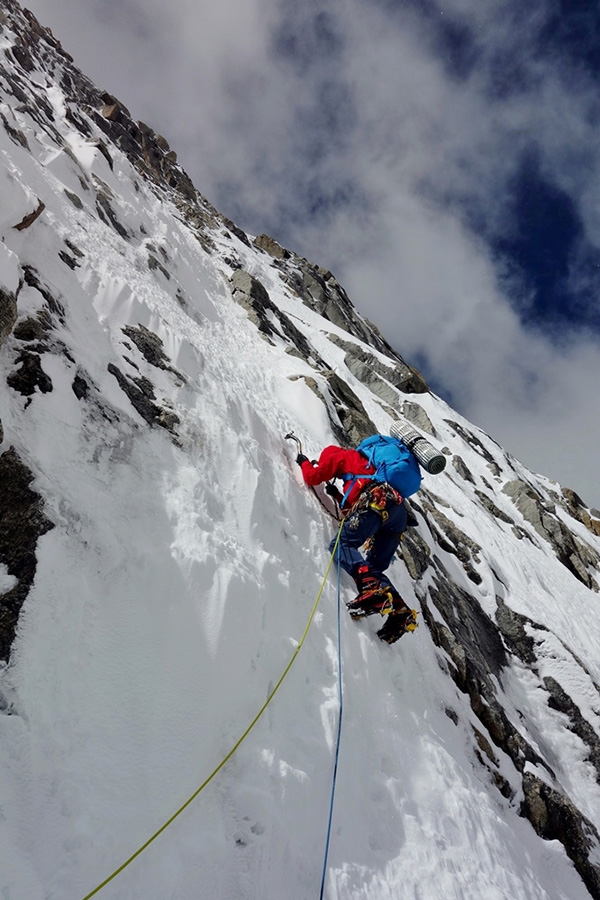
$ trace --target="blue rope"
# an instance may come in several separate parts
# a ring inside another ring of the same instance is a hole
[[[342,669],[341,640],[341,580],[340,547],[338,542],[337,555],[338,574],[337,589],[337,637],[339,714],[333,775],[326,840],[320,892],[320,900],[323,900],[328,857],[333,813],[334,801],[336,787],[343,714],[343,692]]]

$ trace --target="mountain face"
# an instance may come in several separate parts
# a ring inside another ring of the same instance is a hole
[[[404,417],[448,456],[445,473],[428,477],[410,503],[419,525],[408,530],[390,574],[408,603],[419,610],[421,627],[390,648],[376,639],[374,622],[352,623],[342,611],[354,585],[341,578],[344,717],[326,890],[329,898],[600,898],[600,516],[572,491],[530,471],[429,391],[425,381],[356,310],[335,277],[263,235],[250,237],[217,212],[195,189],[166,141],[82,75],[51,33],[12,0],[5,0],[0,16],[0,485],[0,895],[7,900],[86,897],[154,834],[222,761],[264,704],[300,640],[328,564],[327,545],[337,525],[301,482],[287,433],[294,431],[311,457],[330,442],[348,446]],[[114,899],[316,897],[321,875],[338,714],[337,579],[331,576],[297,661],[253,731],[201,794],[149,847],[98,893]]]

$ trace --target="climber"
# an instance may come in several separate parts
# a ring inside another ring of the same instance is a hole
[[[359,592],[355,600],[348,604],[350,615],[357,618],[377,612],[387,616],[385,624],[377,633],[382,640],[393,643],[407,631],[412,631],[417,627],[415,611],[409,608],[384,572],[388,568],[399,545],[401,537],[407,526],[408,516],[404,498],[417,491],[421,483],[419,464],[409,449],[397,438],[376,435],[363,441],[355,450],[328,445],[322,452],[318,461],[311,462],[301,451],[296,458],[306,484],[314,486],[340,477],[344,483],[344,494],[329,482],[324,490],[336,500],[344,517],[340,535],[337,558],[341,566],[354,579]],[[359,550],[366,542],[365,557]],[[332,552],[335,538],[329,547]],[[416,522],[411,513],[412,525]]]

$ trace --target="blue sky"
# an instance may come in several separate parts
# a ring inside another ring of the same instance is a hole
[[[590,505],[600,507],[595,465],[600,436],[597,395],[600,369],[600,8],[583,0],[375,0],[223,0],[218,5],[206,0],[60,0],[32,0],[29,5],[99,86],[117,95],[135,115],[166,136],[199,189],[222,211],[251,233],[265,232],[336,274],[359,309],[374,321],[407,359],[419,362],[435,389],[529,466],[577,490]]]

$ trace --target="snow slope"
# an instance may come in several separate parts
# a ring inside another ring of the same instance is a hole
[[[6,84],[0,111],[11,129],[0,127],[0,281],[8,292],[29,272],[18,294],[19,323],[48,311],[52,322],[39,360],[53,390],[23,395],[6,384],[24,344],[13,334],[0,351],[2,453],[12,446],[29,468],[53,528],[38,539],[36,578],[21,612],[10,661],[0,672],[0,896],[5,900],[81,900],[136,851],[188,798],[224,758],[258,712],[298,646],[326,570],[334,524],[301,483],[286,433],[295,429],[310,456],[333,441],[330,410],[306,381],[314,378],[327,397],[324,375],[277,337],[267,341],[231,295],[228,278],[239,266],[259,280],[315,351],[354,390],[377,429],[386,433],[393,419],[386,405],[346,368],[344,350],[327,336],[357,340],[304,304],[280,276],[281,265],[216,221],[208,250],[175,201],[144,179],[115,144],[107,155],[73,125],[61,79],[40,67],[28,75],[32,92],[52,108],[52,126],[42,126],[40,108],[20,106]],[[375,622],[355,623],[342,615],[344,718],[326,891],[329,900],[467,900],[585,900],[591,895],[559,840],[542,840],[521,812],[522,777],[504,751],[493,745],[496,771],[510,789],[500,792],[472,729],[492,743],[469,699],[451,676],[452,664],[425,624],[391,648],[377,640]],[[319,896],[338,716],[337,578],[331,575],[302,650],[267,710],[230,760],[173,824],[98,894],[102,897],[153,900],[284,898],[296,900]],[[600,734],[600,622],[598,594],[575,578],[519,515],[501,486],[519,476],[548,498],[558,487],[526,470],[431,393],[417,398],[436,428],[436,443],[460,455],[481,489],[487,483],[497,504],[531,535],[523,540],[483,507],[472,486],[449,465],[442,476],[425,478],[425,496],[481,548],[474,564],[482,580],[477,586],[443,545],[434,549],[455,583],[493,620],[499,595],[508,607],[536,623],[536,667],[512,656],[495,682],[504,710],[553,771],[527,763],[539,778],[562,789],[596,829],[600,829],[600,785],[586,745],[570,727],[567,715],[549,706],[542,679],[556,678],[596,734]],[[134,407],[114,372],[129,380],[146,378],[166,419],[151,426]],[[390,573],[409,604],[419,609],[436,574],[431,568],[415,582],[399,559]],[[150,362],[133,338],[143,328],[162,339],[166,369]],[[449,422],[475,435],[495,461],[499,474],[491,475],[488,462]],[[570,529],[598,553],[600,539],[560,510]],[[420,536],[434,548],[433,534],[417,498]],[[41,200],[46,208],[28,228],[14,228]],[[341,603],[353,597],[352,584],[342,578]],[[5,25],[0,46],[6,51],[15,41]],[[3,591],[15,580],[3,566]]]

